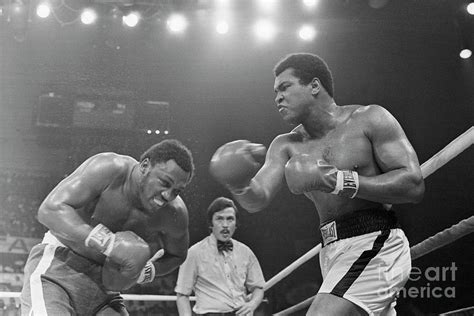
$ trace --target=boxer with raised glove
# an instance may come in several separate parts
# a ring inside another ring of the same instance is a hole
[[[307,312],[308,315],[331,315],[394,314],[395,298],[408,279],[411,263],[409,243],[390,212],[385,209],[385,204],[419,203],[424,195],[424,185],[422,173],[416,153],[399,122],[386,108],[375,104],[364,105],[356,104],[338,105],[335,100],[332,72],[321,57],[309,53],[294,53],[284,57],[274,66],[274,77],[275,107],[284,121],[292,126],[291,130],[275,136],[269,145],[264,164],[257,170],[258,164],[253,164],[253,155],[242,149],[249,145],[242,141],[227,144],[220,148],[211,162],[211,173],[233,193],[233,197],[241,207],[252,213],[268,209],[272,217],[282,214],[274,209],[287,209],[286,219],[299,214],[293,211],[301,206],[288,204],[272,205],[284,185],[294,194],[303,194],[313,204],[318,216],[323,244],[319,254],[323,278],[320,288]],[[384,270],[384,278],[380,277],[380,270]],[[225,159],[224,152],[231,157]]]
[[[249,185],[252,178],[263,164],[261,162],[264,158],[266,153],[266,149],[263,145],[252,143],[247,140],[236,140],[222,145],[214,154],[210,162],[210,173],[217,181],[229,189],[234,194],[242,194]]]

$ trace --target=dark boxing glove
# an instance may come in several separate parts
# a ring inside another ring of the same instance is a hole
[[[212,176],[220,183],[227,187],[231,192],[236,193],[249,186],[250,181],[262,165],[260,161],[264,160],[266,149],[263,145],[252,143],[246,140],[238,140],[222,145],[214,154],[211,159],[209,169]]]
[[[350,198],[354,198],[357,193],[359,185],[358,176],[357,172],[349,170],[340,170],[324,161],[320,159],[315,162],[311,155],[302,154],[300,155],[294,155],[287,163],[285,167],[285,176],[290,191],[295,194],[300,194],[311,191],[316,190]]]
[[[106,255],[106,259],[102,271],[102,281],[104,285],[108,290],[117,291],[121,291],[129,288],[136,283],[151,254],[149,245],[140,237],[131,231],[118,232],[114,234],[108,228],[101,224],[99,224],[91,231],[85,241],[86,246],[96,249]]]

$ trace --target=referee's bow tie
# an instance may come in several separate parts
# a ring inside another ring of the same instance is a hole
[[[223,241],[217,240],[217,245],[218,251],[232,251],[233,249],[233,244],[231,240],[225,241]]]

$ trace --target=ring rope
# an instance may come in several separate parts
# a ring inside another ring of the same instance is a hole
[[[177,300],[177,296],[173,295],[152,295],[132,294],[121,294],[121,295],[124,300],[143,301],[175,301]],[[190,295],[189,300],[191,301],[195,301],[195,297]]]
[[[474,126],[471,127],[447,145],[441,150],[424,163],[421,167],[423,178],[426,178],[459,154],[469,147],[474,143]]]
[[[131,294],[121,294],[121,296],[124,300],[143,301],[175,301],[177,300],[177,296],[171,295],[153,295]],[[0,298],[19,298],[21,294],[20,292],[0,292]],[[191,301],[195,301],[195,297],[190,295],[189,300]]]
[[[418,259],[426,254],[446,245],[453,242],[458,239],[470,233],[474,232],[474,215],[450,227],[434,235],[411,247],[410,250],[412,260]]]
[[[287,267],[281,271],[265,283],[264,290],[266,291],[282,279],[289,275],[292,272],[297,268],[310,259],[319,253],[321,249],[321,244],[319,244],[313,248],[295,261]]]
[[[293,313],[298,311],[310,305],[314,299],[316,295],[314,295],[297,304],[290,307],[277,313],[273,314],[273,316],[277,316],[290,315]]]

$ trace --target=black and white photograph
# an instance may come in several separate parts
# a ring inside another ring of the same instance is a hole
[[[128,315],[133,316],[350,316],[354,315],[383,316],[474,316],[474,151],[474,2],[470,0],[0,0],[0,316]]]

